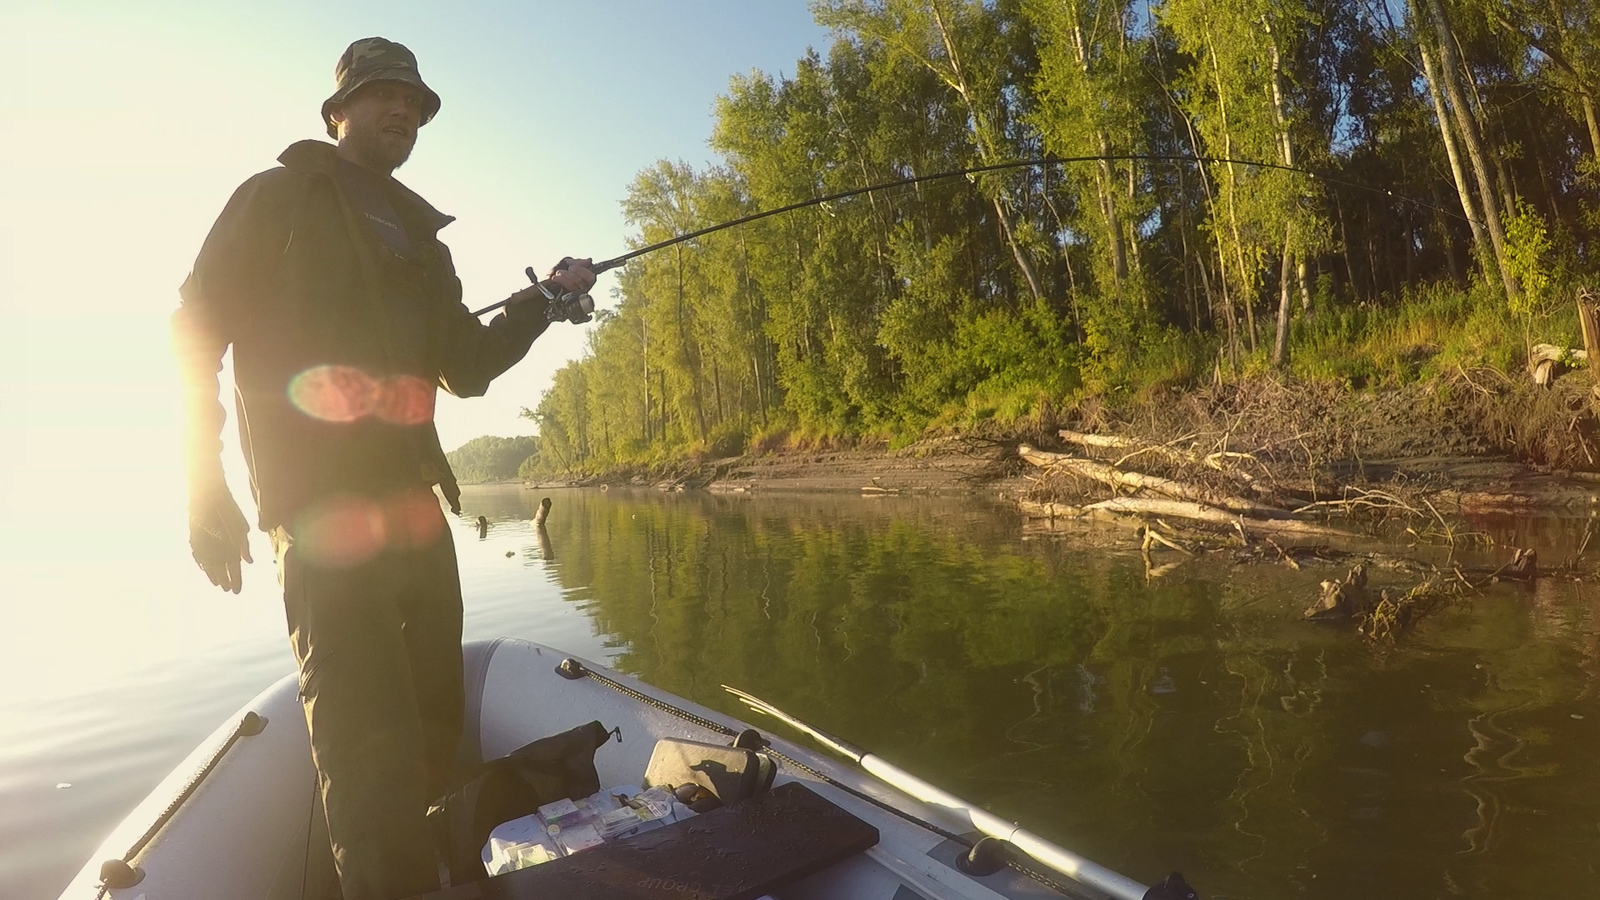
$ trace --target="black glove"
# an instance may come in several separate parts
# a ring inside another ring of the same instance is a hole
[[[194,559],[214,585],[237,594],[242,586],[241,562],[252,562],[248,543],[249,525],[226,487],[220,484],[195,491],[191,495],[189,507],[190,545]]]

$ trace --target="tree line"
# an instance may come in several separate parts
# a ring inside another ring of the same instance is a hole
[[[1449,284],[1495,315],[1528,317],[1550,308],[1558,290],[1586,276],[1599,223],[1596,102],[1600,36],[1590,4],[1531,0],[815,0],[812,13],[834,36],[826,55],[811,50],[790,75],[740,74],[717,100],[710,166],[663,160],[636,175],[623,206],[638,247],[756,211],[899,179],[1046,155],[1083,161],[1006,170],[865,194],[723,231],[634,260],[621,272],[615,304],[590,332],[587,355],[563,368],[534,410],[545,470],[574,470],[698,452],[722,455],[789,434],[914,436],[934,421],[1041,414],[1070,398],[1205,374],[1294,365],[1296,347],[1343,310],[1400,309],[1421,285]]]
[[[520,477],[531,477],[538,467],[538,439],[531,436],[510,437],[480,436],[445,455],[458,481],[463,484],[475,484],[514,480]]]

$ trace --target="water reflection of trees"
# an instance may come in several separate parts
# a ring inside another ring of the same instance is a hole
[[[1373,649],[1348,632],[1301,623],[1297,611],[1321,574],[1197,565],[1149,586],[1138,558],[1019,542],[1012,521],[953,502],[626,495],[560,494],[549,524],[559,580],[625,650],[618,664],[654,684],[739,715],[717,685],[737,684],[1112,865],[1153,876],[1174,865],[1204,873],[1209,893],[1262,894],[1432,896],[1448,885],[1510,897],[1533,883],[1557,895],[1570,890],[1599,849],[1591,812],[1600,784],[1573,742],[1570,709],[1597,673],[1595,620],[1566,597],[1497,593],[1438,619],[1396,649]]]

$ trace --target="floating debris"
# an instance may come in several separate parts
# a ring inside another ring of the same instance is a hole
[[[1159,667],[1159,676],[1150,689],[1152,693],[1160,695],[1171,694],[1175,693],[1177,689],[1174,681],[1167,667]]]

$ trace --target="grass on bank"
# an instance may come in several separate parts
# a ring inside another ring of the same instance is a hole
[[[1581,331],[1575,303],[1558,304],[1536,316],[1514,316],[1501,295],[1480,283],[1466,290],[1442,283],[1411,288],[1391,307],[1337,307],[1297,322],[1293,345],[1295,349],[1290,372],[1301,379],[1333,379],[1353,388],[1394,386],[1437,378],[1464,369],[1487,367],[1507,374],[1521,368],[1533,343],[1548,343],[1563,347],[1582,347]]]

